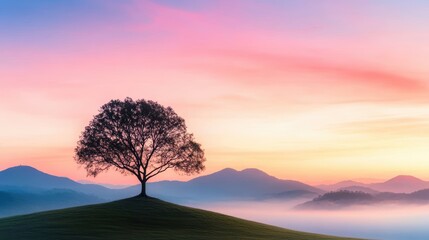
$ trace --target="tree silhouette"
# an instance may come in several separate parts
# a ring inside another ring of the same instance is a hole
[[[102,106],[99,112],[85,129],[82,134],[75,150],[75,160],[86,168],[88,176],[96,176],[101,172],[113,168],[125,175],[132,174],[141,182],[141,192],[139,196],[146,197],[146,182],[155,176],[169,169],[173,169],[186,174],[200,173],[204,168],[205,156],[200,144],[194,141],[193,135],[188,133],[184,120],[176,114],[171,107],[164,107],[156,102],[143,100],[134,100],[128,97],[124,101],[118,100],[113,100]]]

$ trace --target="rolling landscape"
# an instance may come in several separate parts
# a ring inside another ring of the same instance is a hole
[[[8,239],[45,239],[49,236],[58,239],[75,239],[84,234],[86,239],[121,239],[124,227],[129,232],[129,239],[147,238],[154,239],[174,237],[176,239],[237,239],[351,239],[299,232],[240,219],[212,212],[177,205],[154,198],[142,199],[136,196],[140,186],[133,186],[121,189],[112,189],[93,184],[81,184],[67,178],[50,175],[29,166],[18,166],[0,171],[0,200],[0,217],[7,217],[0,220],[0,237]],[[196,178],[186,182],[172,181],[155,182],[148,185],[148,192],[153,196],[168,199],[173,202],[217,202],[242,200],[246,201],[271,200],[305,199],[324,191],[296,181],[278,179],[256,169],[247,169],[240,171],[225,169],[213,174]],[[47,210],[68,208],[63,210],[47,211]],[[234,181],[235,185],[227,184]],[[23,229],[22,226],[32,226]],[[199,197],[202,192],[204,197]],[[172,223],[175,227],[171,228]]]
[[[266,239],[338,239],[333,237],[312,234],[266,225],[208,211],[199,210],[194,207],[211,210],[211,205],[226,206],[237,203],[241,205],[263,203],[267,206],[273,205],[280,209],[287,208],[289,212],[314,211],[330,211],[339,212],[349,209],[362,211],[371,206],[379,207],[396,205],[411,206],[429,206],[429,192],[423,180],[408,176],[398,176],[380,183],[362,184],[347,180],[323,187],[329,191],[297,181],[279,179],[257,169],[245,169],[240,171],[229,168],[207,175],[194,178],[188,181],[161,181],[148,183],[148,194],[157,198],[141,199],[134,197],[139,193],[140,185],[117,188],[109,188],[95,184],[82,184],[65,177],[50,175],[29,166],[17,166],[0,171],[0,218],[0,236],[7,238],[22,239],[43,239],[52,235],[59,239],[76,239],[76,232],[84,232],[88,239],[118,239],[125,224],[132,233],[131,239],[143,237],[162,238],[163,231],[173,222],[178,221],[177,228],[168,230],[168,234],[173,235],[179,239],[217,238],[221,235],[212,236],[212,231],[227,234],[221,238]],[[397,183],[399,187],[391,192],[381,191],[393,182]],[[26,225],[35,227],[21,231],[16,230]],[[102,231],[110,225],[112,230]],[[420,189],[415,192],[407,193],[415,189]],[[105,219],[106,214],[113,217]]]

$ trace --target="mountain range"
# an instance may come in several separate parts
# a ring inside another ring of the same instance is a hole
[[[104,202],[135,196],[141,191],[139,185],[121,189],[112,189],[95,184],[83,184],[64,177],[60,177],[48,174],[29,166],[17,166],[0,171],[0,216],[6,216],[67,207]],[[283,200],[300,198],[311,199],[325,191],[297,181],[279,179],[269,175],[257,169],[247,169],[240,171],[228,168],[209,175],[198,177],[186,182],[176,181],[164,181],[148,183],[147,190],[149,195],[176,203],[183,203],[219,201],[283,199]]]
[[[231,168],[227,168],[208,175],[197,177],[188,181],[163,181],[148,183],[147,192],[151,196],[175,203],[188,204],[203,202],[236,201],[285,201],[294,200],[307,201],[315,199],[329,191],[340,191],[358,192],[385,198],[408,198],[401,194],[416,193],[420,200],[426,197],[425,192],[412,193],[429,187],[429,182],[410,176],[398,176],[385,182],[369,184],[365,184],[354,181],[345,181],[331,185],[311,186],[298,181],[279,179],[257,169],[246,169],[239,171]],[[83,184],[65,177],[61,177],[48,174],[29,166],[17,166],[0,171],[0,216],[6,216],[67,207],[104,202],[131,197],[137,195],[141,189],[139,185],[132,186],[120,189],[113,189],[95,184]]]
[[[405,175],[399,175],[384,182],[376,183],[371,183],[367,184],[355,181],[344,181],[337,183],[329,185],[318,185],[317,187],[326,191],[351,190],[358,190],[359,188],[365,192],[382,192],[405,193],[410,193],[424,189],[429,189],[429,181],[425,181],[420,179],[413,176]]]
[[[17,166],[6,169],[0,172],[0,191],[14,192],[19,191],[29,193],[39,193],[47,190],[58,189],[65,189],[89,195],[96,196],[105,200],[114,200],[130,196],[134,194],[128,190],[121,190],[111,189],[95,184],[82,184],[65,177],[61,177],[48,174],[29,166]]]
[[[170,200],[179,199],[187,199],[191,201],[219,201],[242,200],[270,199],[278,197],[282,198],[282,194],[289,193],[293,194],[293,198],[306,197],[309,193],[313,196],[323,193],[325,191],[297,181],[279,179],[269,175],[264,172],[257,169],[246,169],[239,171],[229,168],[227,168],[209,175],[198,177],[186,182],[174,181],[162,181],[148,184],[148,192],[153,195],[162,197]]]

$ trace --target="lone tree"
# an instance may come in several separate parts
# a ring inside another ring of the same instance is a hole
[[[173,169],[186,174],[200,173],[204,168],[204,152],[199,143],[195,142],[192,134],[188,133],[184,120],[176,114],[171,107],[165,107],[153,101],[127,99],[123,100],[113,100],[101,107],[99,114],[95,116],[82,134],[75,150],[75,160],[86,168],[88,176],[96,176],[101,172],[112,168],[126,175],[132,173],[141,183],[141,197],[147,197],[146,190],[146,182],[155,176],[169,169]]]

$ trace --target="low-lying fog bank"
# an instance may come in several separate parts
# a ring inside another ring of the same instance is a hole
[[[399,240],[425,240],[429,239],[429,229],[427,224],[429,221],[429,205],[395,205],[391,204],[363,207],[357,207],[339,210],[295,210],[293,209],[300,201],[286,202],[260,201],[262,202],[230,202],[191,204],[187,206],[195,207],[218,212],[238,217],[265,223],[291,229],[334,235],[374,239]]]

